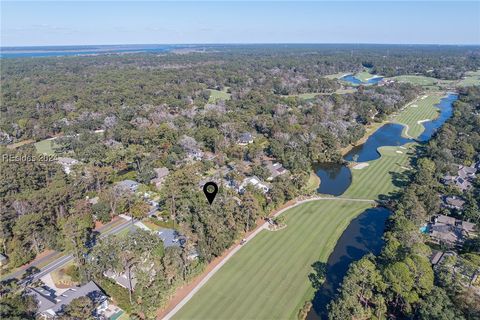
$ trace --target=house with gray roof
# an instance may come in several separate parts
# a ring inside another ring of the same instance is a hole
[[[465,203],[466,202],[462,199],[456,196],[446,196],[444,197],[443,198],[443,206],[450,209],[462,210]]]
[[[448,247],[460,247],[466,239],[477,233],[476,232],[476,227],[474,223],[469,222],[457,219],[456,218],[443,215],[437,215],[429,225],[429,235],[432,242],[444,245]]]
[[[65,307],[73,301],[75,298],[86,297],[90,298],[96,307],[95,312],[95,316],[101,320],[103,312],[108,308],[108,298],[98,286],[92,281],[91,281],[82,286],[70,288],[62,293],[58,293],[54,290],[47,286],[28,288],[27,293],[35,298],[38,304],[38,308],[37,315],[46,319],[54,319],[63,313]]]
[[[467,191],[472,187],[472,183],[475,178],[477,171],[478,163],[470,166],[459,165],[457,171],[457,175],[447,175],[442,179],[445,184],[450,185],[454,185],[463,192]]]
[[[243,132],[239,137],[238,141],[238,145],[242,145],[243,146],[253,143],[254,140],[252,134],[248,132]]]
[[[154,184],[157,188],[161,188],[161,187],[164,182],[166,178],[169,174],[169,169],[165,167],[160,167],[162,168],[155,168],[154,171],[156,175],[156,177],[150,181]]]
[[[173,229],[163,228],[157,231],[158,236],[162,239],[165,248],[170,247],[182,247],[185,242],[185,238],[181,235],[175,230]]]
[[[125,191],[126,191],[136,192],[140,185],[138,182],[131,180],[124,180],[119,182],[115,185],[121,189]]]
[[[5,257],[5,255],[0,253],[0,266],[3,266],[7,264],[8,263],[8,259],[6,255]]]
[[[117,272],[110,270],[106,271],[103,275],[113,280],[118,284],[123,287],[131,291],[133,291],[136,285],[137,281],[135,274],[131,271],[130,281],[127,273],[123,272]]]
[[[276,177],[287,173],[289,171],[285,169],[281,163],[277,162],[270,161],[266,161],[265,160],[264,165],[269,172],[270,174],[268,178],[267,177],[267,181],[271,181],[276,178]]]

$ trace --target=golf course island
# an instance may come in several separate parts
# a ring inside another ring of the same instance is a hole
[[[316,291],[310,279],[315,263],[326,264],[335,247],[338,240],[351,221],[366,211],[378,205],[384,197],[392,194],[404,185],[405,181],[404,173],[410,168],[410,162],[415,155],[415,149],[419,143],[415,139],[419,138],[425,130],[424,119],[435,119],[450,111],[437,108],[442,99],[446,99],[450,107],[456,97],[445,92],[437,92],[429,94],[423,94],[405,106],[390,122],[401,124],[404,128],[401,136],[410,142],[397,146],[385,146],[379,148],[380,157],[374,160],[363,162],[360,170],[352,170],[352,183],[341,196],[315,198],[298,205],[282,213],[289,228],[275,232],[262,231],[254,238],[246,244],[219,270],[209,280],[172,318],[177,319],[295,319],[305,303],[312,300]]]

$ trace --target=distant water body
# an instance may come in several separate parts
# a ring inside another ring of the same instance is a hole
[[[161,53],[170,51],[174,49],[188,48],[193,47],[188,45],[101,45],[97,46],[53,46],[31,47],[4,47],[0,48],[0,58],[21,58],[44,57],[80,56],[87,55],[123,54],[130,53]]]
[[[339,79],[348,82],[355,85],[366,84],[376,84],[382,80],[383,78],[384,77],[376,76],[375,76],[369,79],[365,82],[362,81],[356,77],[352,75],[346,75],[342,77]]]

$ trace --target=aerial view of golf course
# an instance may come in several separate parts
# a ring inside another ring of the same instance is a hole
[[[324,195],[298,205],[284,212],[286,228],[276,231],[263,230],[232,257],[172,318],[177,319],[294,319],[307,301],[312,300],[315,290],[312,277],[315,273],[315,266],[320,263],[326,264],[338,240],[351,221],[369,209],[378,205],[385,196],[391,195],[404,185],[406,179],[402,174],[410,169],[410,162],[415,155],[415,148],[420,144],[418,140],[424,132],[423,142],[428,140],[436,129],[451,115],[452,104],[457,95],[437,91],[419,96],[388,121],[402,125],[401,137],[406,143],[399,145],[383,146],[373,151],[379,153],[378,159],[350,164],[352,174],[351,183],[342,195],[335,197]],[[427,132],[424,124],[442,118],[442,123],[438,123]],[[444,106],[440,105],[442,98]]]

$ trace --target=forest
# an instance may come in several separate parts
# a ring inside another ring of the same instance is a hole
[[[79,284],[93,279],[133,317],[151,319],[178,288],[190,280],[271,212],[293,198],[313,191],[305,189],[315,162],[341,162],[341,149],[363,138],[367,126],[384,121],[421,93],[423,89],[412,84],[395,82],[380,86],[360,86],[345,93],[335,93],[346,86],[328,75],[358,72],[368,68],[372,74],[387,76],[418,74],[443,79],[460,79],[466,72],[480,69],[480,51],[467,47],[445,47],[441,50],[428,46],[332,46],[326,45],[283,48],[264,46],[213,46],[204,52],[155,54],[136,54],[2,60],[0,120],[0,213],[0,249],[9,259],[10,270],[22,266],[49,250],[72,253],[75,265],[70,274]],[[435,193],[438,179],[454,161],[471,162],[480,149],[479,124],[467,116],[480,97],[477,88],[462,93],[453,119],[422,152],[424,160],[419,160],[410,185],[392,205],[396,208],[384,251],[379,258],[369,257],[354,265],[346,279],[359,289],[358,276],[368,269],[376,287],[351,304],[336,302],[331,307],[332,316],[342,320],[346,314],[365,315],[389,312],[400,315],[411,315],[423,312],[439,299],[430,298],[430,292],[455,304],[463,293],[433,285],[434,277],[430,267],[425,265],[426,246],[415,232],[416,222],[439,209]],[[121,214],[127,214],[135,219],[170,226],[184,236],[187,242],[180,247],[165,247],[160,239],[140,230],[132,234],[101,238],[96,227],[113,221]],[[36,308],[30,297],[18,293],[18,284],[8,280],[0,289],[6,307],[0,311],[7,318],[30,318]],[[387,288],[388,277],[397,277],[397,263],[419,266],[418,272],[429,274],[431,281],[417,291],[399,292]],[[280,162],[289,173],[272,179],[268,193],[249,185],[241,193],[237,190],[246,178],[254,176],[267,181],[269,174],[264,165],[267,160]],[[68,172],[56,161],[5,161],[13,158],[34,159],[38,155],[37,142],[46,142],[55,158],[74,158],[78,163]],[[153,194],[160,212],[156,219],[149,216],[150,205],[140,193],[119,192],[117,185],[126,179],[141,183],[141,194]],[[112,268],[115,272],[135,273],[138,290],[124,289],[103,275]],[[200,187],[206,178],[221,181],[219,194],[211,207],[207,204]],[[169,173],[160,189],[152,183],[158,168],[167,168]],[[469,197],[472,219],[478,219],[478,187]],[[225,90],[231,98],[211,101],[212,90]],[[253,137],[246,145],[238,142],[246,132]],[[301,99],[301,93],[317,93],[313,99]],[[348,298],[348,284],[337,301]],[[187,258],[193,250],[198,251],[198,259]],[[464,310],[474,305],[464,299]]]

